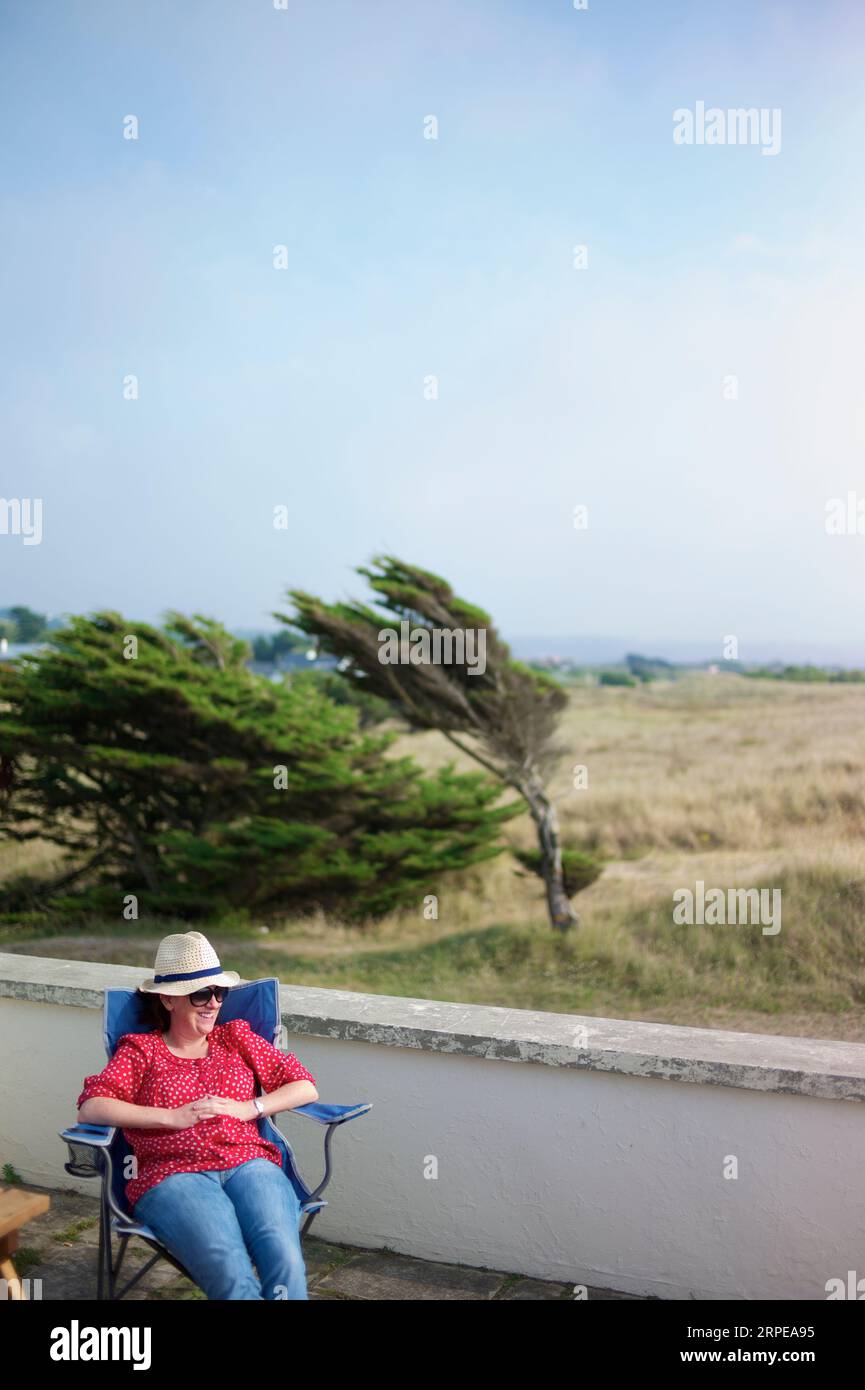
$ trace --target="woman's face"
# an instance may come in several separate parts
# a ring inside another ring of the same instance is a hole
[[[181,995],[173,996],[160,995],[162,1002],[172,1015],[171,1031],[177,1035],[193,1038],[203,1038],[212,1031],[221,1006],[212,994],[206,1004],[195,1006],[188,996]]]

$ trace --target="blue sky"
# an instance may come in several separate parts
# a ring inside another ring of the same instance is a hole
[[[863,354],[865,199],[863,195],[865,8],[856,3],[603,3],[576,12],[567,0],[360,4],[259,0],[38,4],[0,5],[0,108],[2,112],[3,496],[43,499],[42,543],[0,534],[0,605],[22,602],[52,613],[109,607],[149,620],[171,607],[215,615],[235,627],[265,626],[289,585],[334,598],[365,592],[352,567],[385,550],[446,575],[463,596],[489,609],[506,634],[615,634],[656,647],[687,641],[720,655],[723,636],[736,633],[743,657],[772,641],[791,651],[829,647],[865,661],[865,626],[859,615],[865,536],[825,534],[826,501],[854,490],[865,500]],[[706,106],[781,109],[781,147],[674,145],[673,110]],[[123,140],[123,118],[139,119],[139,140]],[[573,269],[573,246],[588,246],[588,268]],[[288,269],[273,269],[273,246],[287,246]],[[138,400],[123,400],[123,379],[138,377]],[[285,505],[293,522],[274,530],[273,510]],[[426,116],[438,118],[438,140],[423,139]],[[438,400],[423,398],[427,375],[438,377]],[[572,525],[578,504],[588,507],[588,529]],[[724,399],[724,379],[733,375],[739,399]]]

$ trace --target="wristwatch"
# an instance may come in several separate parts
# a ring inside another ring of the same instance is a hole
[[[260,1098],[254,1096],[253,1101],[258,1113],[258,1117],[263,1117],[265,1113],[264,1110],[263,1103]]]

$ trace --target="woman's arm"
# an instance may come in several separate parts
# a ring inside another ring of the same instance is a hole
[[[272,1091],[261,1094],[258,1098],[262,1102],[264,1116],[268,1116],[306,1104],[318,1099],[319,1095],[313,1082],[303,1080],[287,1083]],[[205,1119],[224,1114],[247,1121],[256,1121],[260,1113],[252,1100],[242,1101],[216,1095],[209,1095],[193,1103],[197,1117]]]
[[[176,1129],[176,1112],[165,1108],[144,1106],[107,1096],[93,1096],[83,1102],[78,1111],[78,1122],[112,1126],[129,1129],[148,1128],[168,1131]]]
[[[247,1020],[237,1018],[226,1025],[226,1039],[230,1046],[235,1046],[261,1087],[260,1098],[267,1116],[311,1103],[319,1098],[314,1076],[304,1067],[293,1053],[283,1053],[253,1030]],[[254,1119],[257,1112],[251,1101],[239,1103],[250,1113],[243,1117]]]
[[[297,1080],[286,1084],[273,1091],[262,1094],[259,1098],[263,1107],[264,1114],[268,1116],[303,1105],[311,1103],[319,1098],[319,1094],[313,1082],[305,1080]]]

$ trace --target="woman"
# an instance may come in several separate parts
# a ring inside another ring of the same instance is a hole
[[[259,1136],[258,1114],[271,1115],[318,1099],[315,1079],[292,1054],[284,1054],[257,1034],[246,1021],[215,1022],[227,990],[241,981],[236,971],[223,971],[214,948],[200,932],[167,935],[158,946],[153,976],[138,987],[150,999],[154,1028],[149,1032],[124,1034],[103,1072],[87,1077],[78,1100],[78,1121],[121,1127],[134,1153],[136,1172],[125,1188],[130,1209],[182,1263],[209,1299],[309,1299],[298,1229],[301,1203],[283,1169],[280,1148]],[[265,1094],[255,1098],[256,1080]]]

